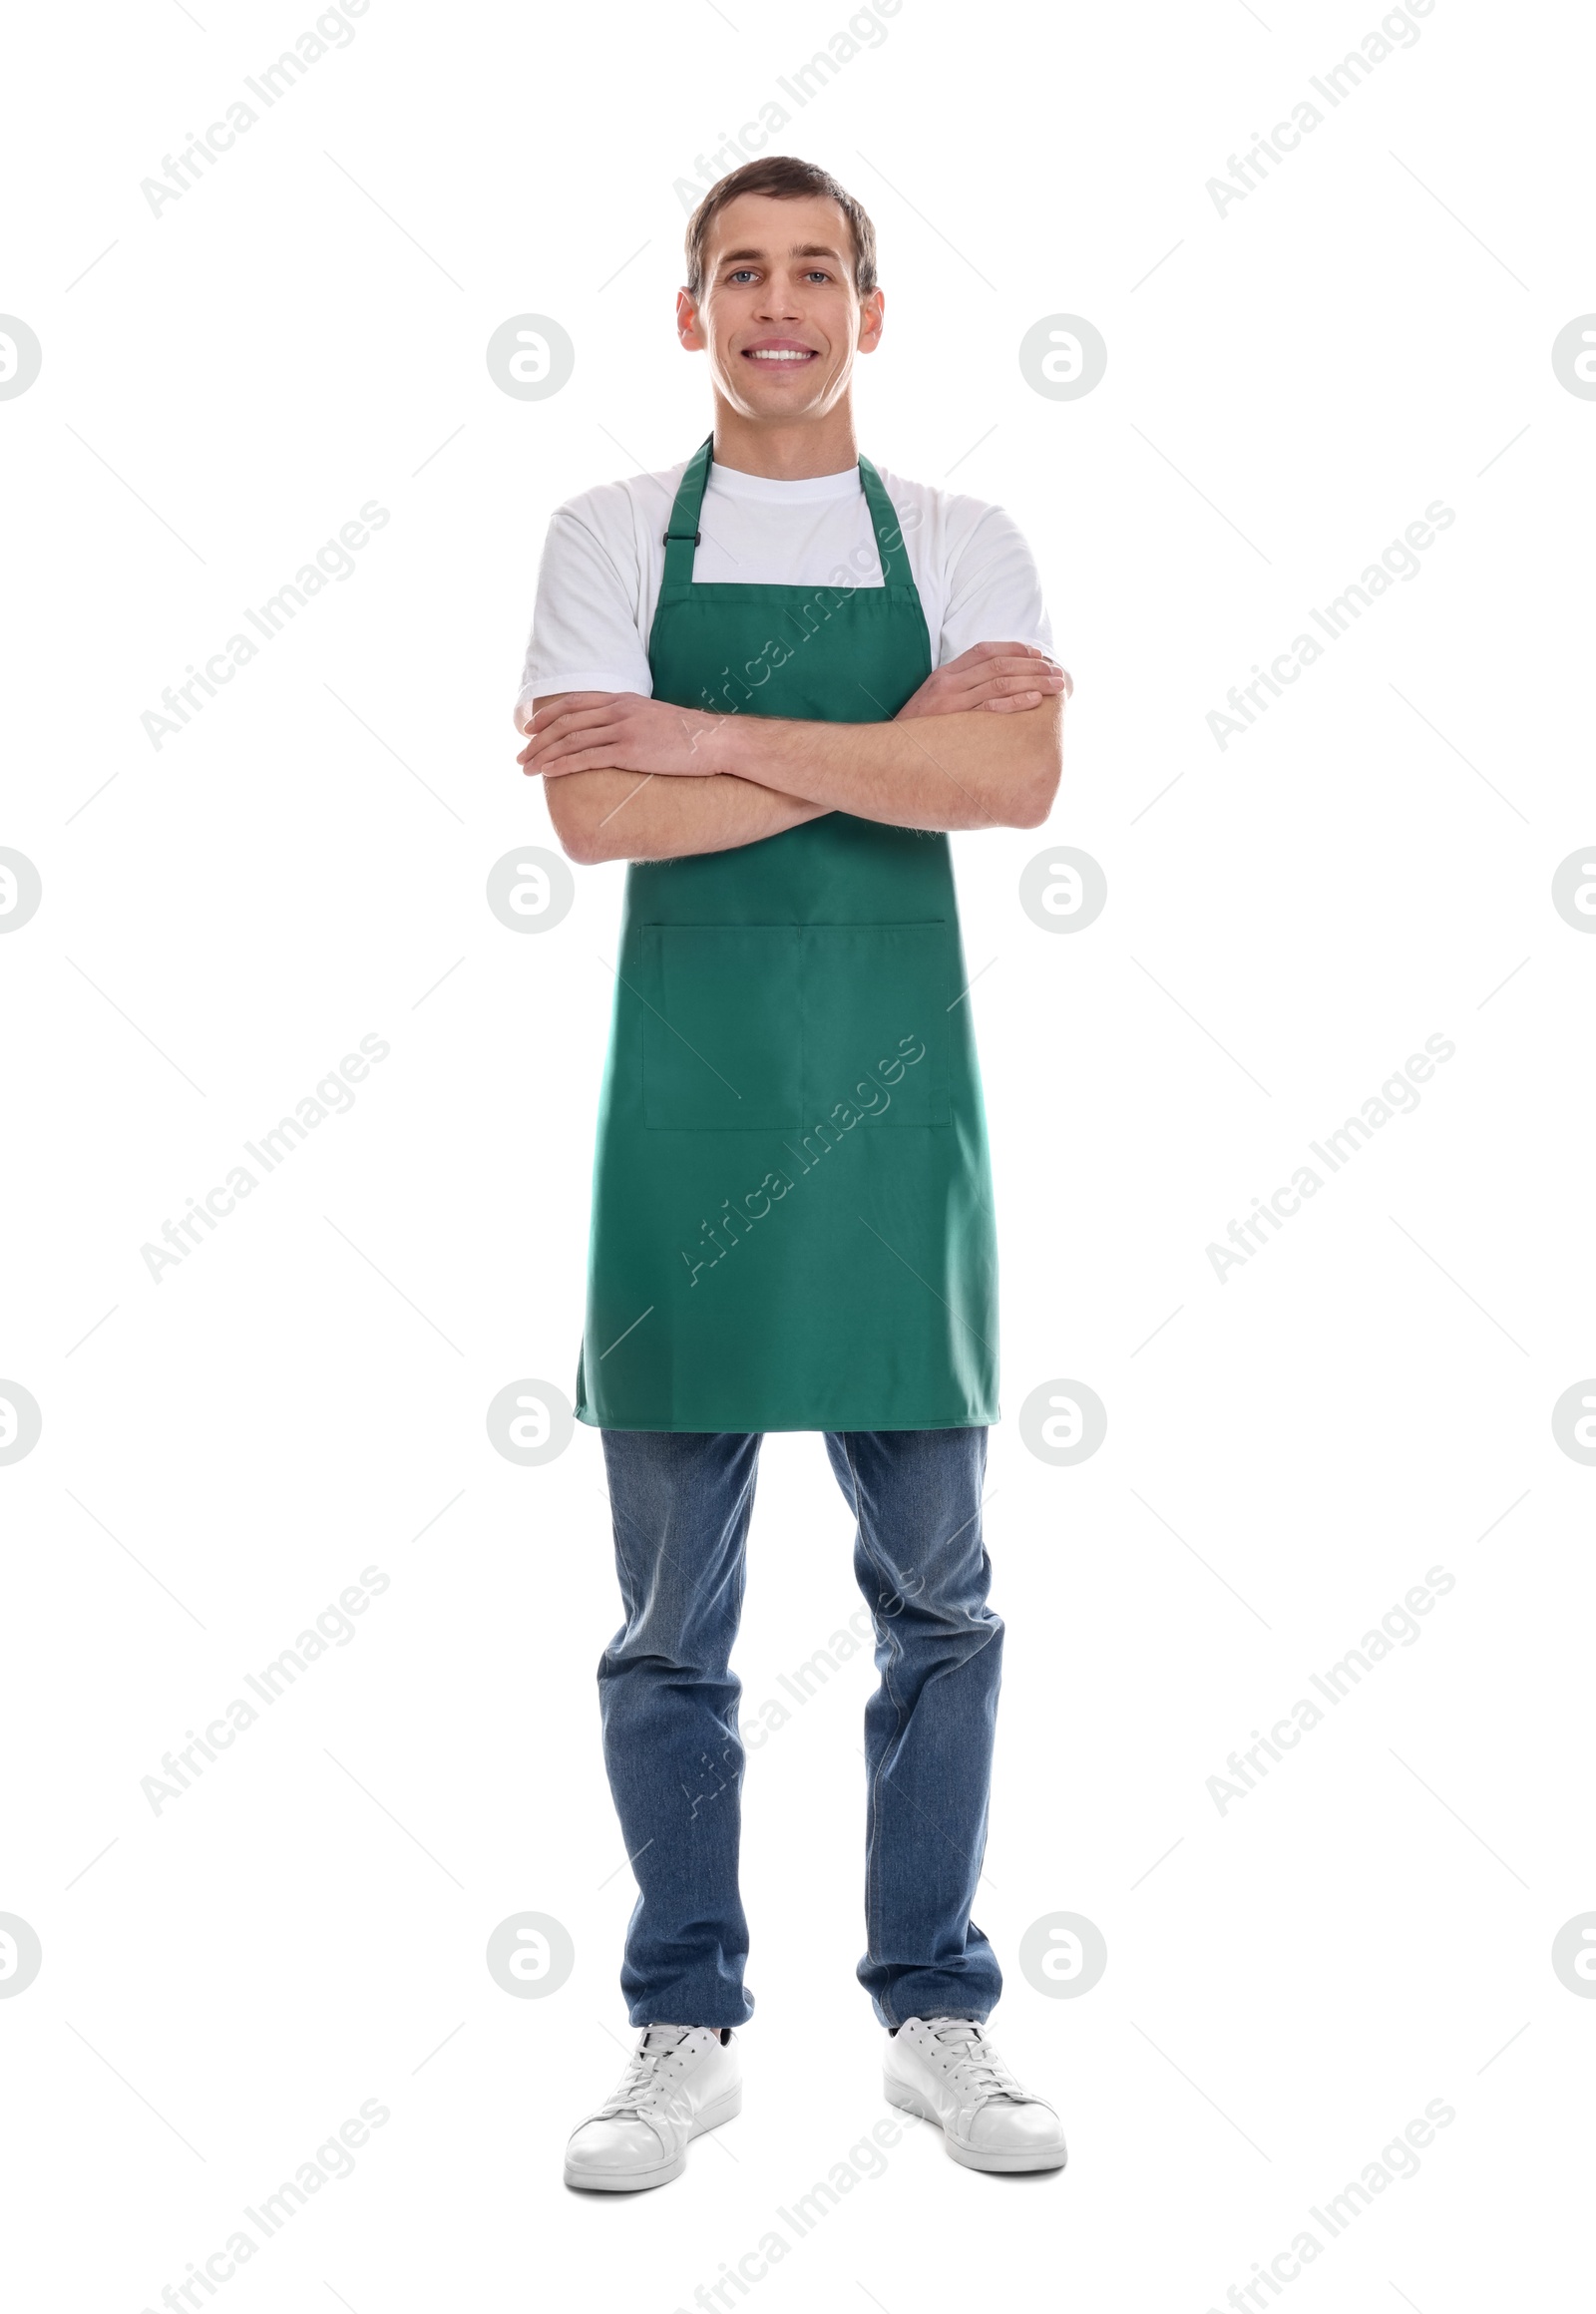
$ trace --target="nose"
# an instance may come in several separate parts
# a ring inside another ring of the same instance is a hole
[[[790,321],[797,317],[798,299],[795,285],[785,276],[772,272],[758,302],[758,314],[760,319],[767,322]]]

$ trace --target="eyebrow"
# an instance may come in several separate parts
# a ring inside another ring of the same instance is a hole
[[[745,263],[751,261],[765,261],[767,252],[752,247],[724,252],[717,261],[717,266]],[[842,260],[839,251],[826,245],[800,244],[792,247],[787,254],[793,257],[827,257],[840,264]]]

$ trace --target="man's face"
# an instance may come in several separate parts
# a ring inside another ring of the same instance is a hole
[[[872,352],[880,337],[884,299],[879,289],[861,301],[855,288],[851,233],[838,204],[825,198],[784,199],[747,193],[728,204],[715,220],[705,254],[703,293],[695,306],[684,290],[678,294],[678,329],[684,347],[707,351],[716,388],[734,409],[754,420],[806,419],[825,415],[847,391],[855,352]]]

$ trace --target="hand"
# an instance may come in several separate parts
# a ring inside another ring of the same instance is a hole
[[[527,745],[516,758],[530,776],[553,777],[591,769],[614,769],[641,775],[706,776],[731,768],[725,742],[735,718],[682,708],[634,693],[571,692],[537,711],[526,727]]]
[[[975,645],[932,674],[899,711],[898,720],[986,709],[1001,713],[1029,709],[1048,697],[1073,694],[1069,673],[1038,647],[1014,642],[989,641]]]

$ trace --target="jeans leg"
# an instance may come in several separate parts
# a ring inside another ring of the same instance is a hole
[[[632,2025],[738,2026],[753,2013],[742,1982],[748,1938],[738,1887],[740,1792],[744,1755],[736,1725],[740,1686],[727,1664],[741,1614],[746,1540],[761,1440],[758,1433],[661,1433],[606,1430],[602,1433],[624,1622],[599,1661],[598,1680],[605,1764],[628,1858],[640,1891],[628,1927],[621,1983]]]
[[[880,1686],[865,1710],[868,1783],[866,1912],[869,1948],[857,1971],[883,2024],[897,2026],[912,2016],[953,2015],[985,2020],[1001,1992],[1001,1976],[992,1946],[970,1917],[986,1842],[991,1766],[1000,1669],[1002,1622],[987,1605],[991,1566],[982,1539],[981,1504],[988,1431],[977,1428],[827,1434],[827,1454],[858,1522],[854,1570],[875,1622]]]

